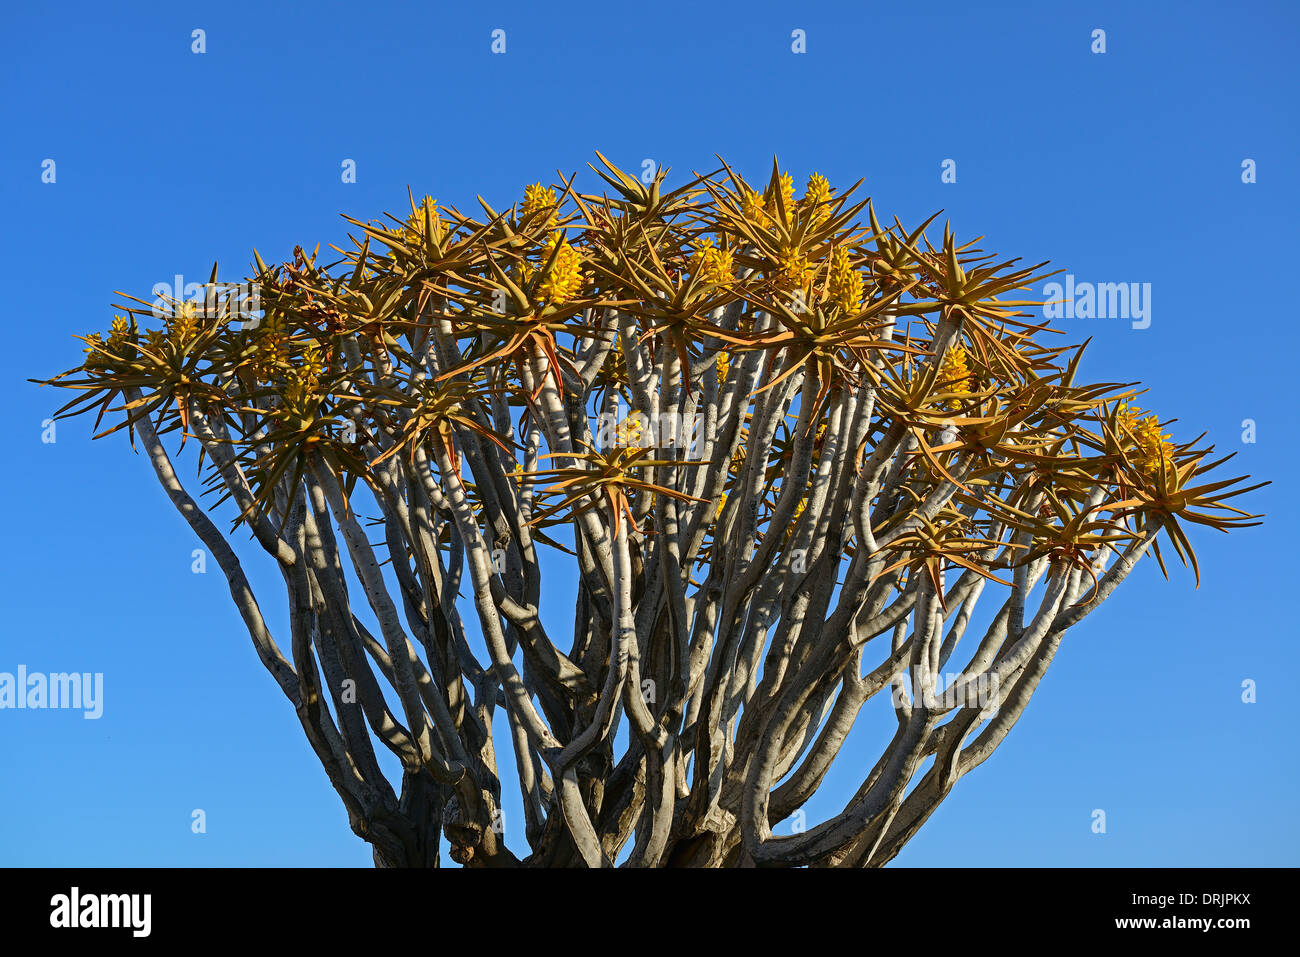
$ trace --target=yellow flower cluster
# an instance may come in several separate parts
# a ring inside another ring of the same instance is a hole
[[[777,268],[774,278],[777,284],[788,289],[804,289],[817,269],[809,260],[805,253],[796,245],[782,243],[777,258]]]
[[[283,313],[268,310],[263,321],[258,328],[259,333],[252,361],[253,368],[261,375],[268,376],[288,361],[288,351],[285,342],[285,327]]]
[[[1136,459],[1142,474],[1153,477],[1158,475],[1163,464],[1166,469],[1172,468],[1173,444],[1169,441],[1170,435],[1160,432],[1158,416],[1150,415],[1140,418],[1141,410],[1124,403],[1116,411],[1116,420],[1121,436],[1127,434],[1131,436],[1136,446]]]
[[[197,304],[192,300],[186,300],[176,304],[173,314],[169,320],[170,330],[175,337],[182,340],[187,339],[195,330],[197,326]]]
[[[646,438],[648,422],[647,417],[642,412],[633,412],[616,425],[616,444],[622,447],[629,448],[640,447]]]
[[[295,367],[289,370],[283,394],[287,404],[292,408],[300,408],[309,400],[318,389],[320,372],[323,367],[322,355],[317,347],[308,347],[303,353]]]
[[[762,194],[745,186],[741,186],[740,198],[742,214],[752,222],[764,227],[770,227],[779,216],[777,191],[769,189]],[[810,219],[815,224],[826,218],[829,212],[822,206],[831,198],[832,188],[825,177],[815,173],[809,177],[804,196],[799,205],[811,210]],[[779,174],[778,186],[781,203],[785,209],[787,218],[792,217],[796,207],[794,196],[794,184],[792,175],[788,172]]]
[[[729,373],[729,364],[730,366],[729,354],[724,351],[720,350],[716,353],[715,362],[719,382],[724,382]]]
[[[283,392],[286,405],[292,408],[301,407],[306,401],[311,392],[312,385],[309,378],[295,373],[291,373],[285,384]]]
[[[970,389],[970,381],[971,373],[968,362],[968,356],[964,347],[954,346],[949,348],[945,354],[940,366],[939,385],[948,391],[962,393],[968,393]]]
[[[583,280],[581,269],[582,258],[580,253],[564,240],[560,232],[556,231],[552,234],[542,255],[544,260],[549,260],[557,245],[560,247],[552,268],[539,286],[538,294],[551,303],[561,303],[573,299],[581,289]]]
[[[853,268],[847,250],[837,245],[832,251],[827,289],[828,299],[846,312],[856,312],[860,306],[863,294],[863,283],[861,274]]]
[[[1161,432],[1158,417],[1150,414],[1134,427],[1134,435],[1140,455],[1140,468],[1145,475],[1154,477],[1159,475],[1162,465],[1167,470],[1172,469],[1172,460],[1173,446],[1169,435]]]
[[[831,188],[828,180],[823,176],[814,172],[809,178],[801,205],[809,210],[810,221],[815,224],[827,218],[829,212],[823,205],[829,201],[831,194]]]
[[[418,208],[412,213],[407,222],[408,233],[415,239],[423,238],[425,229],[425,219],[426,209],[429,213],[433,224],[434,238],[440,240],[443,234],[443,225],[436,202],[431,196],[426,195]]]
[[[742,186],[741,199],[741,210],[745,218],[761,226],[769,226],[771,221],[766,211],[762,197],[759,193]]]
[[[734,262],[731,250],[716,248],[711,238],[704,238],[690,258],[690,269],[705,282],[723,286],[734,280]]]
[[[522,216],[526,217],[557,205],[554,188],[544,187],[539,183],[526,186],[522,208]],[[551,224],[557,219],[553,211],[546,219],[546,226]]]
[[[788,216],[794,209],[794,185],[792,175],[788,172],[780,174],[779,187],[784,206]],[[771,216],[776,217],[779,213],[776,193],[768,197],[767,210]]]

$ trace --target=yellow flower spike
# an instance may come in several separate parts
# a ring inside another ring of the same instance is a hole
[[[616,433],[618,444],[624,447],[640,447],[646,435],[646,423],[644,415],[640,413],[632,413],[616,425]]]
[[[1124,402],[1119,407],[1116,414],[1116,420],[1119,427],[1121,437],[1125,437],[1126,433],[1133,433],[1137,431],[1141,410]]]
[[[970,390],[970,382],[971,372],[969,368],[967,352],[964,347],[955,346],[948,349],[941,363],[940,370],[939,385],[947,391],[967,394]]]
[[[780,174],[779,181],[779,186],[787,216],[794,211],[794,185],[792,176],[789,172]],[[779,215],[779,211],[776,197],[774,193],[767,199],[766,210],[774,219]]]
[[[776,277],[778,284],[786,288],[802,288],[807,275],[812,269],[806,257],[797,253],[788,253],[782,255]]]
[[[810,221],[814,224],[818,223],[827,218],[829,213],[824,205],[831,199],[831,188],[827,179],[817,173],[813,173],[809,178],[801,204],[809,210],[808,214]]]
[[[169,324],[171,331],[182,339],[188,337],[195,328],[197,323],[197,304],[192,300],[186,300],[177,304]]]
[[[110,332],[110,338],[115,339],[123,337],[129,332],[129,325],[126,319],[120,316],[115,316],[111,323]]]
[[[287,405],[291,407],[296,407],[303,404],[309,393],[309,387],[302,377],[293,374],[286,383],[284,390],[284,398]]]
[[[780,185],[784,199],[787,205],[792,207],[794,202],[794,188],[793,177],[789,172],[781,174]]]
[[[742,214],[745,218],[758,225],[766,227],[771,225],[771,220],[765,209],[762,197],[757,192],[742,186],[741,203]]]
[[[553,188],[545,187],[539,182],[525,187],[524,201],[522,207],[522,216],[526,217],[556,205],[556,196]],[[553,211],[546,219],[546,225],[551,225],[557,218]]]
[[[443,232],[443,226],[436,201],[430,196],[426,195],[419,206],[407,220],[408,233],[417,239],[424,237],[426,209],[430,215],[433,223],[435,239],[441,239]]]
[[[704,238],[690,260],[690,270],[709,284],[726,285],[734,280],[734,259],[731,251],[714,247],[712,239]]]
[[[853,268],[847,250],[837,245],[832,252],[827,290],[829,300],[846,312],[856,312],[860,306],[863,294],[863,282],[861,274]]]
[[[716,353],[715,360],[716,369],[719,382],[725,381],[729,373],[730,362],[728,353],[720,350]]]
[[[538,289],[538,295],[554,304],[566,302],[575,297],[582,287],[581,254],[565,241],[560,232],[556,231],[552,235],[543,253],[543,260],[549,260],[558,243],[559,250],[550,273],[544,278]]]
[[[796,243],[781,242],[774,261],[773,280],[780,287],[788,290],[807,289],[817,270],[816,265],[811,262],[803,249]]]
[[[1139,452],[1139,466],[1144,475],[1153,477],[1159,475],[1162,465],[1167,469],[1172,467],[1173,446],[1169,435],[1160,431],[1158,416],[1150,415],[1139,422],[1134,430],[1134,436]]]

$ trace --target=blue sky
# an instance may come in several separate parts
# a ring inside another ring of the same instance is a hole
[[[752,180],[767,174],[774,153],[799,181],[816,169],[841,186],[863,177],[879,211],[913,226],[941,207],[960,237],[1033,263],[1047,258],[1082,281],[1151,283],[1152,323],[1142,330],[1121,319],[1061,320],[1072,341],[1093,337],[1083,373],[1096,381],[1142,380],[1181,441],[1204,431],[1247,472],[1275,482],[1248,500],[1269,517],[1262,529],[1195,535],[1204,583],[1175,568],[1169,584],[1147,566],[1068,638],[1026,716],[991,759],[965,779],[898,859],[898,865],[1294,865],[1300,862],[1294,717],[1297,657],[1289,565],[1296,524],[1294,409],[1297,168],[1297,10],[1291,3],[937,3],[893,6],[863,3],[447,4],[31,4],[9,10],[0,44],[0,195],[8,224],[0,240],[7,346],[0,353],[8,432],[0,496],[12,508],[4,524],[0,670],[104,672],[105,712],[96,722],[62,711],[0,711],[0,865],[370,865],[285,701],[259,666],[218,573],[191,574],[192,536],[121,436],[90,443],[89,420],[60,423],[55,443],[42,442],[42,423],[65,398],[24,380],[61,371],[79,360],[77,335],[107,327],[116,289],[140,295],[176,274],[202,281],[214,260],[238,274],[257,248],[268,260],[346,238],[339,211],[365,218],[403,207],[407,188],[465,207],[478,195],[505,207],[531,182],[584,168],[597,148],[625,168],[711,169],[715,151]],[[839,768],[828,789],[851,790],[875,759],[866,734],[858,766]],[[193,809],[207,812],[207,834],[190,833]],[[191,53],[192,30],[206,30],[206,53]],[[356,160],[356,183],[340,182],[343,160]],[[506,54],[489,51],[496,28],[506,30]],[[1091,53],[1093,30],[1106,30],[1106,53]],[[1244,680],[1257,681],[1257,703],[1241,702]],[[806,54],[791,52],[793,30],[806,31]],[[1243,160],[1255,160],[1258,182],[1242,183]],[[1106,811],[1107,833],[1092,833],[1093,810]],[[956,183],[940,181],[944,160],[956,161]],[[43,160],[55,160],[55,183],[42,182]],[[1243,442],[1243,420],[1254,419],[1257,441]]]

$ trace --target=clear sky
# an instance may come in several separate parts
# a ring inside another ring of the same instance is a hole
[[[1204,584],[1175,566],[1168,584],[1150,562],[1067,639],[1026,715],[992,759],[966,777],[896,862],[901,865],[1294,865],[1300,862],[1296,764],[1297,634],[1290,579],[1297,520],[1295,484],[1297,118],[1297,6],[1290,2],[1224,3],[376,3],[64,3],[11,5],[0,33],[0,260],[7,345],[0,352],[7,429],[0,497],[8,506],[1,551],[0,670],[103,672],[105,713],[0,710],[0,865],[370,865],[286,701],[258,663],[218,571],[191,573],[192,536],[122,435],[91,444],[89,419],[60,423],[54,443],[42,442],[42,423],[68,396],[24,382],[76,364],[81,345],[69,336],[107,328],[116,289],[140,295],[177,274],[202,282],[214,261],[240,275],[255,246],[267,260],[346,238],[340,211],[366,218],[402,208],[408,189],[468,208],[478,193],[499,208],[517,200],[524,184],[583,169],[597,148],[628,170],[648,160],[682,175],[713,168],[715,151],[752,180],[766,176],[775,153],[799,182],[817,170],[841,187],[863,177],[879,211],[913,226],[941,207],[961,239],[984,235],[986,248],[1067,269],[1080,282],[1150,282],[1151,320],[1061,319],[1073,342],[1093,336],[1083,373],[1092,381],[1143,381],[1180,441],[1205,431],[1245,471],[1276,483],[1248,498],[1268,524],[1232,534],[1195,533]],[[874,760],[877,725],[823,789],[846,796]],[[192,810],[206,811],[207,834],[191,833]],[[813,820],[838,809],[825,798],[809,810]],[[505,30],[506,53],[492,53],[492,30]],[[193,30],[205,30],[206,53],[192,53]],[[1094,810],[1106,811],[1106,834],[1093,833]],[[792,52],[792,31],[804,30],[806,53]],[[356,161],[356,183],[341,182],[346,159]],[[1244,681],[1256,682],[1256,703],[1242,702]],[[942,182],[945,159],[955,161],[956,182]],[[1105,53],[1093,53],[1095,29],[1105,30]]]

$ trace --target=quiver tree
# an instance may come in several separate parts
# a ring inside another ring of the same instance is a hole
[[[1257,518],[1228,505],[1243,479],[1213,477],[1212,446],[1173,442],[1130,384],[1083,384],[1077,377],[1082,346],[1060,345],[1015,296],[1044,274],[941,235],[880,224],[870,204],[814,175],[798,200],[788,173],[755,188],[726,167],[669,192],[600,160],[607,193],[535,185],[510,209],[466,213],[426,198],[402,218],[351,223],[356,236],[333,264],[297,248],[291,262],[256,265],[242,295],[221,294],[215,267],[205,302],[130,299],[108,333],[87,336],[84,363],[50,381],[79,393],[58,415],[94,411],[103,436],[124,429],[223,573],[259,657],[292,705],[312,747],[379,866],[436,866],[444,837],[452,861],[477,866],[877,866],[893,858],[960,778],[984,761],[1020,718],[1066,631],[1096,610],[1148,552],[1164,567],[1160,544],[1196,569],[1186,525],[1232,529]],[[878,757],[843,755],[865,774],[824,819],[787,835],[772,832],[816,794],[860,713],[874,698],[887,743]],[[260,549],[282,574],[287,601],[275,638],[241,564]],[[172,457],[187,448],[196,457],[208,508],[182,482]],[[524,821],[502,826],[502,778],[521,792]],[[568,577],[573,610],[549,608],[546,575]],[[504,774],[492,720],[503,709],[514,763]],[[208,512],[219,507],[234,523],[224,533]]]

